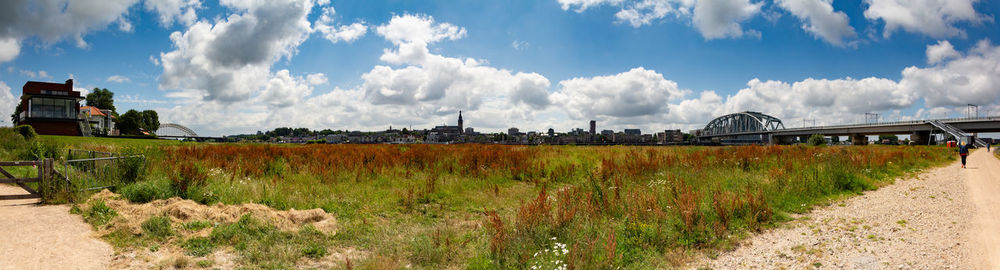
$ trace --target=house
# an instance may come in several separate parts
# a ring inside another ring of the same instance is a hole
[[[91,106],[80,107],[80,113],[87,122],[89,124],[85,127],[89,128],[89,132],[85,132],[83,133],[106,135],[114,135],[113,132],[115,127],[111,110],[104,110]]]
[[[64,84],[43,82],[29,81],[23,86],[21,99],[17,112],[17,125],[31,125],[38,134],[53,135],[84,136],[85,120],[80,117],[80,111],[79,101],[84,99],[79,92],[73,90],[73,80],[69,79]]]

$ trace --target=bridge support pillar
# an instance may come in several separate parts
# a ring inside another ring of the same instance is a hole
[[[798,139],[799,143],[807,143],[808,141],[809,136],[798,136]]]
[[[868,137],[864,134],[852,134],[851,136],[851,140],[853,145],[867,145],[868,143]]]
[[[796,137],[794,136],[775,136],[773,141],[771,142],[774,144],[789,145],[794,143]]]
[[[913,145],[928,145],[931,138],[930,133],[929,131],[917,131],[910,134],[910,144]]]

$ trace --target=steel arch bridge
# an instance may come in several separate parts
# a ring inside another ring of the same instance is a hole
[[[162,124],[159,126],[159,130],[163,130],[165,128],[170,128],[178,130],[182,132],[185,136],[190,137],[198,137],[198,135],[192,130],[182,125],[171,123],[165,123],[167,124]]]
[[[708,123],[702,132],[701,136],[718,137],[729,137],[722,140],[737,141],[765,141],[763,133],[785,128],[781,120],[775,117],[758,112],[746,111],[725,115],[714,119]]]

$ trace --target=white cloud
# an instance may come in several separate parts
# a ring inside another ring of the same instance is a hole
[[[685,19],[690,18],[692,24],[705,39],[734,38],[746,36],[759,37],[761,32],[754,30],[743,30],[741,23],[761,13],[762,2],[753,3],[749,0],[558,0],[563,10],[574,9],[578,14],[591,7],[603,5],[615,6],[621,9],[615,15],[617,22],[627,23],[633,27],[639,27],[651,24],[670,15]]]
[[[258,98],[260,102],[264,103],[272,107],[282,108],[287,107],[300,102],[304,97],[309,95],[312,91],[312,87],[303,78],[291,76],[288,70],[284,69],[277,72],[268,82],[266,86]]]
[[[935,45],[928,45],[926,51],[927,60],[928,64],[934,64],[953,58],[961,56],[960,53],[955,50],[953,46],[949,41],[945,40],[941,40]]]
[[[677,83],[666,79],[659,73],[639,67],[626,72],[608,76],[599,76],[588,78],[575,78],[559,82],[561,89],[552,95],[553,101],[561,106],[569,115],[570,119],[600,119],[623,118],[664,114],[668,113],[667,103],[680,98],[688,91],[679,89]]]
[[[10,124],[9,115],[13,113],[17,105],[20,100],[15,98],[11,92],[11,88],[4,82],[0,81],[0,116],[2,116],[3,121],[0,121],[0,123],[5,123]]]
[[[149,62],[155,66],[160,66],[160,64],[159,59],[155,57],[152,55],[150,55],[148,59],[149,59]]]
[[[705,39],[714,39],[730,37],[742,37],[744,33],[740,23],[754,16],[759,13],[764,2],[752,3],[748,0],[701,0],[696,2],[692,22]],[[759,32],[751,32],[755,36],[759,36]]]
[[[957,37],[965,37],[965,31],[956,27],[955,23],[962,22],[979,23],[985,21],[992,21],[991,17],[978,14],[974,8],[974,4],[979,0],[865,0],[869,7],[864,12],[865,19],[874,20],[882,20],[885,24],[883,35],[886,39],[897,30],[902,30],[907,32],[921,34],[936,38]]]
[[[119,22],[119,29],[130,30],[131,26],[123,17],[131,5],[135,4],[139,0],[86,0],[72,1],[64,0],[42,1],[12,0],[0,2],[0,40],[3,40],[7,48],[12,48],[11,40],[20,41],[32,37],[37,37],[48,43],[53,43],[66,39],[72,39],[78,47],[88,47],[83,38],[84,35],[92,31],[103,29],[113,22]],[[4,55],[0,58],[14,59],[8,55]]]
[[[130,82],[130,79],[127,77],[120,75],[112,75],[107,78],[106,81],[109,82],[121,83]]]
[[[394,44],[398,45],[406,43],[420,43],[427,44],[436,42],[444,39],[455,40],[463,37],[467,34],[465,29],[448,23],[439,23],[435,24],[433,17],[426,15],[405,14],[401,16],[395,14],[388,24],[377,26],[376,32]]]
[[[164,26],[171,26],[175,21],[186,26],[193,24],[197,19],[197,15],[196,10],[201,8],[201,0],[147,0],[145,3],[145,9],[149,11],[155,11],[159,16],[160,23]]]
[[[910,89],[924,98],[926,106],[931,108],[942,106],[963,106],[967,104],[974,104],[983,105],[1000,103],[1000,65],[1000,46],[993,46],[989,40],[982,40],[963,55],[942,58],[940,51],[931,47],[941,47],[942,43],[928,46],[928,62],[933,62],[938,64],[923,68],[913,66],[905,68],[902,72],[903,77],[900,82],[903,88]]]
[[[310,85],[319,85],[326,84],[328,81],[327,77],[322,73],[313,73],[315,74],[310,74],[307,76],[307,80]]]
[[[230,15],[213,24],[205,21],[200,21],[193,24],[184,32],[174,32],[170,36],[176,50],[159,54],[164,71],[160,79],[160,87],[167,89],[179,89],[189,94],[198,92],[205,100],[217,100],[223,103],[231,103],[249,99],[268,86],[268,82],[273,76],[270,72],[270,66],[283,57],[289,58],[296,53],[296,48],[307,38],[311,30],[307,16],[312,7],[312,0],[291,0],[287,1],[268,1],[242,2],[222,1],[223,5],[239,13]]]
[[[48,72],[44,70],[40,70],[36,72],[35,71],[27,70],[20,70],[20,74],[27,77],[32,78],[48,79],[52,79],[53,77],[47,73]]]
[[[842,47],[847,45],[846,41],[857,36],[852,26],[850,26],[848,17],[844,12],[834,11],[832,4],[832,0],[777,0],[776,3],[782,8],[788,11],[804,22],[802,29],[831,44]]]
[[[362,22],[358,22],[348,25],[343,25],[337,26],[334,21],[335,21],[335,10],[332,6],[323,8],[323,13],[315,23],[314,30],[321,32],[324,37],[334,43],[342,41],[349,43],[354,41],[365,35],[367,32],[368,27]]]

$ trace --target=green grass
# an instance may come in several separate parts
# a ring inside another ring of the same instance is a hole
[[[154,147],[187,144],[192,142],[184,142],[176,140],[144,139],[122,138],[94,137],[70,136],[46,135],[40,135],[40,137],[48,139],[75,149],[113,148],[134,147]]]
[[[146,236],[158,239],[165,239],[170,236],[174,235],[174,231],[171,225],[169,217],[163,216],[155,216],[151,217],[141,224],[143,231],[143,235]]]

